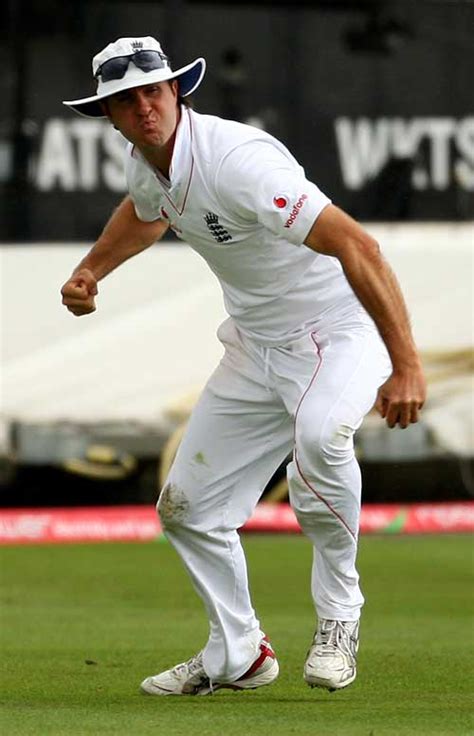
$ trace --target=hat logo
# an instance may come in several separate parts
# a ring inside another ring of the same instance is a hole
[[[133,41],[131,45],[133,50],[135,51],[139,51],[143,49],[143,42],[141,41]]]

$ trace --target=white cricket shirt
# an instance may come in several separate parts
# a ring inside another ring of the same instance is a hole
[[[319,254],[302,245],[315,220],[331,200],[307,179],[303,169],[283,144],[269,134],[254,127],[208,115],[202,115],[183,107],[174,147],[169,182],[146,161],[138,149],[128,144],[125,155],[127,184],[138,217],[146,222],[164,217],[179,238],[186,242],[205,259],[221,284],[226,310],[243,333],[265,346],[282,345],[298,337],[310,328],[362,309],[349,284],[337,259]]]

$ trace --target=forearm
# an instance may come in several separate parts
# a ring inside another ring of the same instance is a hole
[[[409,315],[397,278],[381,253],[377,245],[373,242],[359,250],[357,246],[346,254],[341,263],[346,276],[355,294],[375,323],[389,352],[394,371],[418,366],[420,361],[412,333]]]
[[[143,251],[163,236],[167,229],[167,225],[164,221],[144,222],[137,218],[131,198],[127,196],[116,209],[107,223],[102,233],[90,251],[74,270],[73,275],[84,269],[91,271],[97,281],[103,278],[125,261]]]
[[[378,390],[376,408],[385,419],[389,427],[399,426],[404,428],[418,421],[418,414],[426,399],[426,384],[420,359],[412,334],[409,316],[401,290],[395,275],[381,253],[378,245],[358,223],[337,207],[329,204],[315,221],[305,241],[307,246],[318,252],[338,259],[355,294],[375,323],[389,352],[392,363],[392,374]]]
[[[353,219],[337,207],[331,205],[324,209],[315,222],[306,240],[306,245],[319,253],[335,257],[339,260],[352,289],[375,323],[388,349],[394,369],[404,369],[419,364],[418,353],[413,339],[409,316],[401,290],[396,277],[384,258],[376,241]]]

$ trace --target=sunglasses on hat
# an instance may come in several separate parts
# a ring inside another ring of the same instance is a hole
[[[168,56],[157,51],[148,50],[140,50],[130,55],[115,57],[104,62],[97,70],[94,75],[96,78],[100,76],[103,82],[107,82],[120,79],[124,77],[131,62],[145,73],[155,70],[167,67]]]

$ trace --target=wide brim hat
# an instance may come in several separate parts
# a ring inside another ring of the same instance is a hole
[[[199,86],[205,73],[206,63],[204,58],[199,58],[187,65],[177,70],[172,70],[159,42],[154,37],[146,37],[121,38],[107,46],[93,57],[92,64],[93,75],[97,82],[96,94],[82,99],[64,101],[62,103],[83,116],[97,118],[106,116],[102,107],[101,101],[119,92],[136,87],[176,79],[179,87],[179,95],[183,97],[189,95]],[[103,81],[100,74],[100,70],[104,64],[110,60],[128,56],[132,57],[122,78]],[[144,71],[133,63],[133,55],[140,51],[151,51],[156,52],[160,55],[162,62],[160,68]]]

